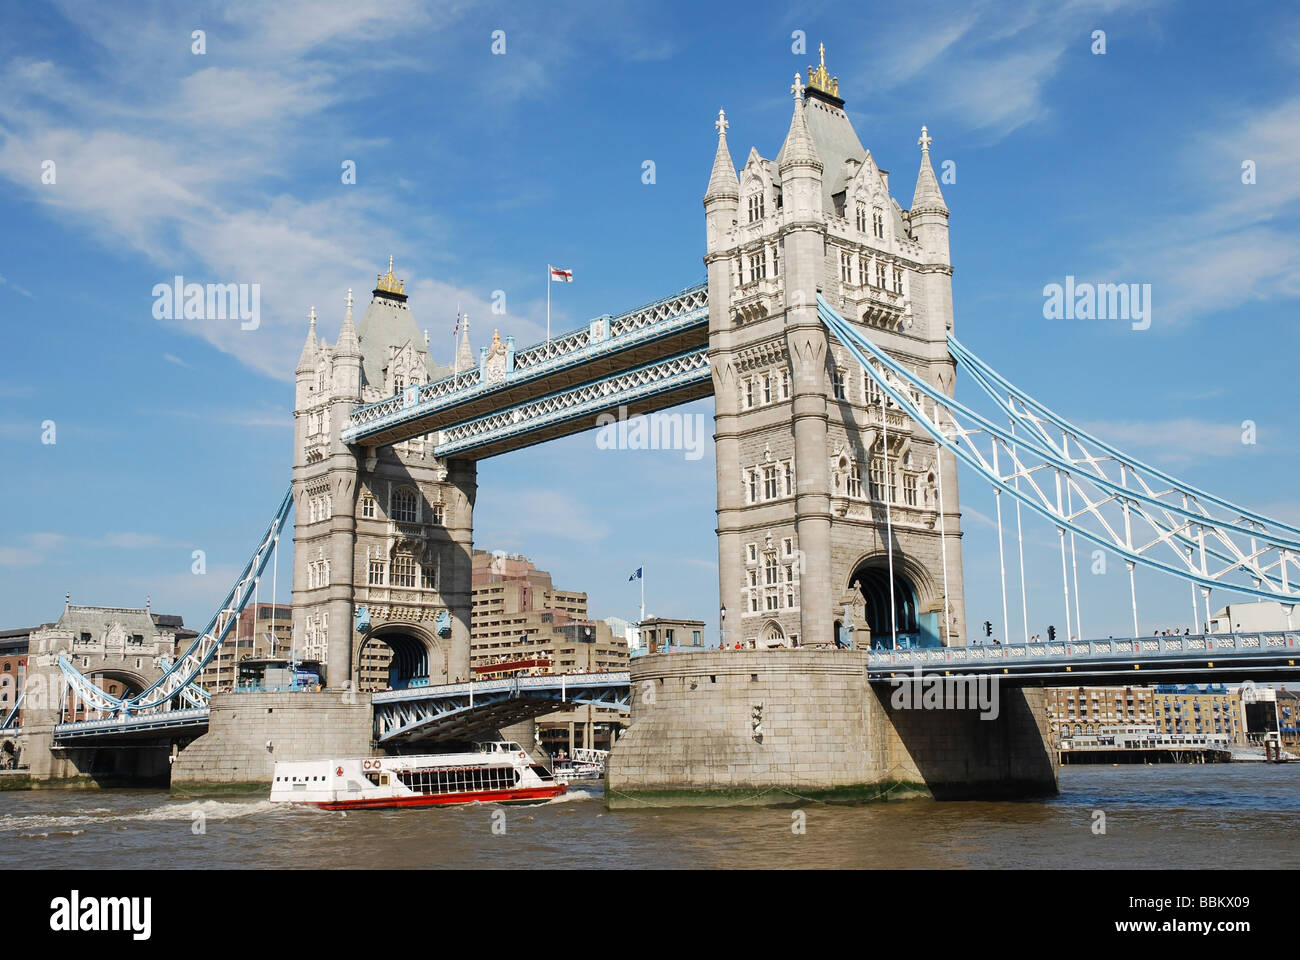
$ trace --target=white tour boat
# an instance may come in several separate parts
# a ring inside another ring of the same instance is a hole
[[[476,743],[477,752],[463,753],[275,762],[270,801],[303,804],[329,810],[440,805],[474,802],[512,803],[544,801],[565,793],[568,785],[557,781],[545,767],[534,762],[518,743],[506,741]]]

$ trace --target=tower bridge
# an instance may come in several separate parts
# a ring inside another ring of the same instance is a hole
[[[1138,635],[1137,566],[1186,582],[1198,624],[1214,589],[1281,600],[1288,617],[1300,591],[1300,531],[1186,484],[1079,430],[967,349],[955,335],[948,208],[931,163],[929,130],[921,126],[919,166],[909,207],[896,200],[890,173],[861,142],[823,60],[793,82],[791,121],[774,160],[751,148],[738,170],[730,152],[726,114],[718,111],[716,155],[703,199],[706,282],[523,349],[496,333],[475,359],[466,328],[449,366],[433,360],[390,260],[358,322],[350,290],[336,343],[319,338],[314,307],[296,372],[292,488],[223,609],[239,608],[254,595],[290,508],[294,512],[293,622],[303,656],[327,665],[324,692],[279,699],[242,734],[257,700],[213,701],[208,734],[179,755],[176,768],[200,779],[221,765],[225,743],[246,770],[269,768],[278,730],[300,751],[326,748],[290,736],[314,710],[350,727],[338,744],[384,745],[448,737],[546,712],[573,692],[560,677],[495,688],[468,683],[473,518],[479,461],[595,426],[601,414],[648,412],[713,395],[719,595],[727,632],[751,649],[641,657],[627,677],[592,680],[580,695],[628,707],[633,721],[609,758],[610,796],[652,798],[781,785],[822,792],[904,780],[938,796],[1032,793],[1056,788],[1039,685],[1077,677],[1157,675],[1164,679],[1295,676],[1296,633],[1180,638],[1180,646],[1086,639],[1075,557],[1079,538],[1125,560]],[[1003,508],[1015,509],[1024,639],[1029,641],[1022,520],[1048,524],[1059,536],[1065,635],[1061,644],[971,645],[965,615],[958,463],[995,500],[1004,621],[1012,629]],[[186,655],[138,695],[113,698],[64,660],[58,666],[71,689],[122,726],[62,724],[59,737],[107,740],[194,720],[209,698],[193,681],[223,638],[215,618]],[[957,670],[999,677],[1011,699],[999,720],[984,725],[960,714],[900,715],[878,691],[901,675]],[[394,649],[398,689],[372,696],[355,691],[361,648],[375,640]],[[970,382],[958,401],[957,373]]]

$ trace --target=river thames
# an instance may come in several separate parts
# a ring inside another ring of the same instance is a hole
[[[536,806],[472,805],[442,809],[329,812],[275,806],[259,795],[196,799],[172,798],[167,792],[133,790],[0,792],[0,869],[99,868],[642,868],[1299,868],[1300,764],[1174,765],[1065,768],[1061,772],[1059,796],[1049,800],[1007,803],[908,801],[875,804],[632,810],[608,812],[598,785],[572,789],[565,797]],[[1097,811],[1104,813],[1105,834],[1096,833]]]

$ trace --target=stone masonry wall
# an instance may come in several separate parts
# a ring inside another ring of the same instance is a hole
[[[852,797],[927,795],[942,798],[969,796],[1015,796],[1056,792],[1055,756],[1043,745],[1046,728],[1042,693],[1002,689],[999,718],[982,721],[974,711],[896,710],[889,705],[891,687],[867,684],[863,651],[766,650],[678,653],[641,657],[631,667],[632,705],[630,726],[618,741],[607,765],[607,804],[612,808],[656,804],[789,801],[790,797],[836,794]]]
[[[180,752],[171,767],[172,788],[210,785],[263,784],[269,792],[275,762],[372,755],[372,712],[369,694],[349,694],[341,691],[325,691],[316,693],[235,693],[213,695],[209,731]]]

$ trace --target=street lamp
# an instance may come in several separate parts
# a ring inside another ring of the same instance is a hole
[[[720,607],[720,647],[725,650],[726,648],[726,632],[725,625],[726,609],[725,604]]]

